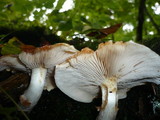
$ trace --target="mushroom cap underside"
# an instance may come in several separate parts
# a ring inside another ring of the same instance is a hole
[[[62,91],[72,98],[78,101],[85,102],[91,102],[93,98],[97,95],[99,91],[99,87],[103,82],[107,80],[111,80],[113,77],[117,79],[118,87],[118,89],[124,89],[124,92],[126,88],[129,89],[135,86],[141,85],[145,83],[146,82],[152,82],[158,84],[160,83],[160,57],[154,52],[148,48],[142,45],[136,43],[130,42],[122,43],[124,42],[111,43],[113,42],[108,42],[100,45],[98,49],[94,52],[86,54],[85,53],[77,55],[77,56],[72,58],[68,60],[64,63],[56,66],[55,78],[56,84]]]
[[[0,71],[5,70],[3,69],[8,69],[12,68],[17,70],[26,71],[26,68],[21,62],[18,58],[18,55],[4,55],[6,56],[1,56],[0,59]]]

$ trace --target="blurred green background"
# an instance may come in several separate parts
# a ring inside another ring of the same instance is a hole
[[[131,40],[146,45],[160,55],[160,0],[0,0],[0,55],[12,54],[16,54],[20,52],[19,47],[21,43],[37,46],[42,46],[48,44],[52,44],[62,42],[68,43],[73,45],[80,50],[85,47],[89,47],[95,50],[99,43],[111,40],[114,41],[127,41]],[[40,100],[33,110],[29,113],[26,113],[30,120],[94,120],[98,114],[94,105],[100,105],[100,100],[96,100],[89,104],[80,103],[73,100],[65,95],[58,88],[50,92],[44,91]],[[159,96],[159,87],[148,83],[147,85],[134,88],[129,92],[127,98],[119,101],[119,111],[117,116],[117,120],[156,120],[160,119],[159,115],[160,111]],[[19,101],[19,95],[27,88],[27,82],[24,82],[25,75],[27,80],[25,81],[29,81],[29,76],[18,71],[14,72],[2,71],[0,74],[0,82],[1,88],[8,84],[12,87],[3,89],[18,103]],[[0,120],[23,120],[25,119],[22,113],[18,110],[10,99],[4,92],[0,91]],[[8,83],[4,82],[12,79],[18,74],[23,74],[18,83],[13,84],[12,82]],[[26,85],[22,86],[22,83]]]

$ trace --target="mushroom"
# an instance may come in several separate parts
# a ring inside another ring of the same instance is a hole
[[[84,49],[60,65],[56,65],[55,76],[55,81],[58,88],[67,95],[77,101],[82,102],[88,103],[92,101],[98,94],[101,90],[102,96],[102,103],[99,114],[96,120],[115,120],[118,109],[117,107],[118,105],[118,99],[126,98],[126,92],[133,87],[145,84],[147,82],[152,82],[160,85],[160,57],[154,52],[148,48],[142,45],[132,42],[128,42],[124,43],[122,42],[118,42],[114,43],[110,41],[111,42],[101,43],[98,48],[95,52],[87,49]]]
[[[1,56],[0,59],[0,71],[7,69],[8,69],[12,68],[17,70],[26,71],[26,67],[22,64],[18,58],[18,55],[4,55],[6,56]]]
[[[20,102],[22,106],[23,109],[27,111],[33,108],[33,107],[38,101],[42,93],[43,89],[51,90],[52,89],[56,86],[55,85],[50,83],[54,83],[55,82],[51,79],[54,79],[54,73],[55,65],[59,64],[63,62],[68,58],[76,53],[77,51],[73,46],[63,43],[57,43],[59,44],[45,46],[28,50],[29,49],[26,49],[18,55],[18,59],[15,60],[17,64],[14,66],[14,62],[12,61],[9,65],[7,64],[3,65],[3,67],[7,66],[11,67],[12,65],[13,67],[17,68],[16,66],[22,66],[24,67],[26,71],[31,71],[31,77],[30,84],[28,88],[24,93],[24,94],[20,96]],[[9,60],[6,58],[5,62],[7,63]],[[10,60],[14,58],[12,56]]]

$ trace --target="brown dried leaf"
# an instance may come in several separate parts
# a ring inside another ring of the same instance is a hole
[[[106,34],[106,35],[115,33],[122,25],[121,23],[119,24],[117,24],[112,26],[108,28],[101,29],[100,31],[105,34]]]
[[[1,45],[0,43],[0,48],[3,47],[2,43]]]
[[[122,23],[118,24],[117,24],[107,28],[99,29],[98,29],[87,34],[86,36],[94,37],[98,39],[100,39],[106,37],[110,34],[112,34],[116,32],[122,25]]]

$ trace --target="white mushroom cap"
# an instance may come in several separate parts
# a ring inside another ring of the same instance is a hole
[[[68,58],[76,53],[77,51],[74,47],[64,43],[58,43],[58,44],[40,47],[41,48],[36,48],[31,50],[27,50],[19,54],[19,58],[22,63],[26,66],[26,68],[31,70],[32,72],[31,80],[30,84],[28,88],[20,98],[20,103],[28,108],[25,110],[29,110],[36,104],[40,97],[43,90],[44,89],[52,90],[55,86],[51,84],[53,79],[54,75],[52,72],[54,69],[55,65],[56,65],[63,62]]]
[[[160,81],[160,57],[155,53],[148,48],[142,45],[132,42],[125,42],[127,43],[119,42],[114,43],[110,42],[106,42],[105,44],[100,44],[98,49],[94,52],[87,54],[84,52],[70,59],[66,62],[60,65],[56,66],[55,78],[56,84],[63,92],[75,100],[82,102],[91,102],[94,97],[98,94],[100,87],[102,91],[102,104],[104,109],[102,109],[98,118],[100,120],[110,120],[114,119],[116,114],[111,114],[117,112],[116,106],[117,102],[117,89],[121,90],[118,94],[122,95],[118,98],[125,98],[125,93],[121,92],[126,92],[132,87],[144,84],[146,82],[153,82],[159,85]],[[106,107],[110,105],[110,109]],[[104,85],[107,87],[103,88],[103,86]],[[104,94],[106,92],[107,96]],[[106,102],[108,99],[108,103]],[[108,116],[108,118],[105,117]],[[118,89],[117,87],[118,84]]]
[[[148,48],[142,45],[132,42],[125,42],[127,43],[120,42],[116,42],[114,45],[112,42],[108,42],[103,44],[103,43],[99,45],[99,49],[97,51],[98,55],[100,59],[101,59],[105,58],[103,57],[110,54],[109,59],[107,57],[107,62],[110,63],[108,67],[108,76],[116,76],[118,79],[118,89],[124,92],[125,91],[127,92],[129,89],[135,86],[141,85],[147,82],[151,82],[156,84],[160,84],[160,59],[159,55],[154,52]],[[123,98],[126,96],[119,96],[119,98]],[[124,93],[119,93],[122,94]]]
[[[6,56],[1,56],[0,59],[0,71],[7,69],[10,69],[11,68],[23,71],[26,71],[26,67],[22,64],[20,60],[19,60],[17,55],[4,55]]]
[[[122,43],[124,42],[118,42],[114,43],[110,42],[107,42],[103,44],[100,44],[98,49],[94,54],[93,52],[89,53],[84,52],[84,50],[79,54],[78,55],[73,57],[66,62],[62,64],[56,66],[56,76],[55,74],[56,82],[57,86],[64,91],[69,94],[75,94],[72,92],[67,92],[68,90],[73,91],[72,88],[74,83],[74,88],[76,88],[82,91],[86,92],[86,88],[89,89],[88,86],[95,87],[101,85],[101,84],[106,77],[108,78],[113,77],[117,77],[118,81],[118,88],[121,89],[127,89],[131,88],[135,86],[144,84],[146,82],[153,82],[159,85],[160,81],[160,57],[156,53],[152,51],[148,48],[142,45],[136,43],[130,42]],[[89,94],[93,94],[92,88],[89,92]],[[78,100],[79,102],[81,97],[76,99],[76,97],[73,97],[77,100]],[[75,95],[79,96],[79,93]],[[60,75],[63,73],[63,76]]]
[[[76,53],[77,51],[73,46],[63,43],[56,43],[58,44],[51,45],[47,45],[42,47],[36,48],[30,51],[25,51],[19,54],[19,58],[22,62],[24,64],[30,69],[35,68],[40,66],[46,68],[51,68],[53,69],[55,65],[59,64],[63,62],[69,57]]]
[[[91,55],[95,52],[88,48],[85,48],[70,59],[68,60],[64,63],[56,66],[56,71],[55,76],[56,84],[61,90],[72,98],[78,101],[85,102],[91,102],[92,100],[97,94],[99,90],[99,89],[96,82],[95,83],[93,82],[92,84],[92,80],[97,78],[100,77],[95,75],[92,73],[96,72],[94,66],[92,68],[92,65],[97,65],[89,63],[93,61],[90,60],[94,60],[94,56]]]

